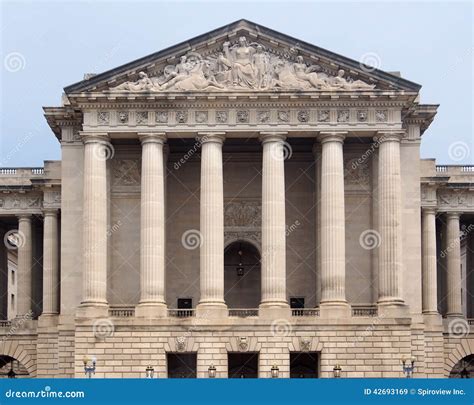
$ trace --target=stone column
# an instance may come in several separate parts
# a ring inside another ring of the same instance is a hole
[[[424,315],[434,315],[438,316],[437,301],[437,259],[436,236],[436,212],[435,208],[427,207],[422,209],[422,310]]]
[[[263,147],[262,182],[262,254],[261,261],[262,283],[262,297],[260,307],[260,316],[272,316],[281,314],[281,308],[289,308],[286,295],[286,220],[285,205],[284,142],[287,132],[262,132],[260,137]]]
[[[44,221],[43,254],[43,309],[42,316],[48,315],[46,316],[57,315],[59,312],[59,260],[58,237],[58,225],[57,210],[52,209],[44,211]]]
[[[380,312],[384,311],[389,316],[395,315],[399,312],[406,310],[402,296],[403,271],[402,254],[402,212],[401,189],[400,146],[401,132],[392,132],[390,133],[379,133],[377,140],[379,144],[378,181],[378,222],[380,237],[380,245],[378,254],[379,262],[379,296],[378,303]]]
[[[346,133],[340,132],[320,133],[319,139],[322,145],[321,180],[321,197],[320,201],[321,209],[320,225],[321,229],[320,237],[321,251],[321,317],[350,316],[350,307],[346,301],[345,284],[345,217],[343,143]]]
[[[106,297],[107,289],[107,186],[106,163],[111,154],[112,147],[106,134],[83,134],[84,142],[84,167],[83,224],[83,297],[80,310],[80,316],[100,317],[108,315],[108,305]]]
[[[7,244],[4,239],[7,235],[5,229],[2,227],[0,227],[0,241],[4,243],[0,243],[0,320],[7,320],[9,311],[8,310],[10,299],[9,284],[8,253]]]
[[[450,212],[446,214],[447,222],[447,232],[446,245],[444,249],[447,259],[447,316],[456,318],[463,316],[462,310],[461,291],[462,280],[461,277],[461,254],[460,231],[460,214],[456,212]]]
[[[167,315],[165,297],[165,204],[164,181],[164,164],[163,145],[166,138],[164,133],[155,133],[153,134],[138,134],[142,145],[141,199],[140,275],[141,295],[140,302],[136,309],[136,316],[155,317],[163,317]]]
[[[32,311],[32,238],[32,219],[31,215],[19,215],[18,239],[17,287],[17,316],[24,316]]]
[[[223,163],[222,148],[225,137],[225,132],[198,133],[201,144],[201,183],[200,206],[200,231],[201,235],[200,258],[200,299],[197,309],[197,315],[203,317],[227,317],[227,307],[224,301],[224,208],[223,185]]]

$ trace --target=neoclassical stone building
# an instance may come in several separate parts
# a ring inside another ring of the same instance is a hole
[[[434,160],[420,160],[420,143],[435,115],[438,106],[420,103],[420,86],[394,73],[384,72],[258,25],[242,20],[99,75],[86,75],[84,80],[65,88],[61,107],[44,107],[45,118],[61,145],[62,161],[47,161],[43,168],[0,168],[0,222],[4,243],[0,250],[1,288],[0,352],[3,370],[31,377],[84,377],[84,358],[97,357],[95,377],[142,377],[150,364],[158,377],[207,377],[215,371],[217,377],[271,377],[271,368],[278,368],[280,377],[332,377],[335,365],[342,367],[342,377],[403,377],[402,358],[415,361],[414,377],[447,377],[469,371],[474,342],[469,319],[474,318],[473,285],[474,213],[473,166],[437,166]],[[453,153],[466,145],[453,141]]]

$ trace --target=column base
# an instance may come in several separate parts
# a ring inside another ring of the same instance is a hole
[[[291,309],[287,302],[269,302],[261,303],[259,307],[259,318],[264,319],[291,319]]]
[[[167,317],[167,305],[162,303],[139,303],[135,308],[135,317],[146,318],[162,318]]]
[[[101,303],[84,303],[78,307],[76,312],[76,316],[80,318],[104,318],[108,317],[109,306],[105,303],[99,304]]]
[[[48,327],[57,326],[59,322],[59,314],[55,313],[45,313],[47,314],[43,314],[38,317],[38,327]]]
[[[343,301],[338,301],[334,302],[321,302],[320,307],[320,318],[327,319],[351,318],[352,314],[351,306],[347,302]]]
[[[446,316],[447,319],[458,319],[460,318],[465,319],[466,317],[461,313],[447,313]]]
[[[442,325],[442,317],[439,313],[434,311],[435,312],[425,312],[422,314],[423,318],[423,321],[425,325],[434,326],[438,326]]]
[[[378,305],[378,317],[383,318],[410,318],[409,307],[402,302],[378,302],[377,307]]]
[[[213,319],[228,318],[228,309],[226,303],[199,303],[196,307],[196,317],[203,319]]]

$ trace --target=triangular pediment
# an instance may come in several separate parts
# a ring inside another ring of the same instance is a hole
[[[122,66],[94,76],[65,88],[66,94],[90,93],[127,94],[210,92],[375,92],[397,91],[418,92],[420,86],[397,76],[363,65],[358,62],[339,55],[245,20],[241,20]]]

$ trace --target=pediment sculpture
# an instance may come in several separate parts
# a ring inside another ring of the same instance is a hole
[[[339,69],[336,75],[327,74],[320,65],[308,65],[301,54],[295,57],[296,51],[291,48],[287,57],[277,55],[259,43],[248,43],[246,37],[242,36],[234,46],[225,41],[221,51],[204,58],[198,53],[192,52],[182,56],[176,65],[168,65],[156,76],[150,76],[143,71],[139,72],[139,78],[135,81],[127,81],[109,90],[116,92],[148,92],[222,90],[243,91],[247,90],[262,91],[282,91],[287,90],[310,91],[331,91],[370,90],[375,88],[375,84],[370,84],[360,80],[354,80],[346,76],[344,69]]]

